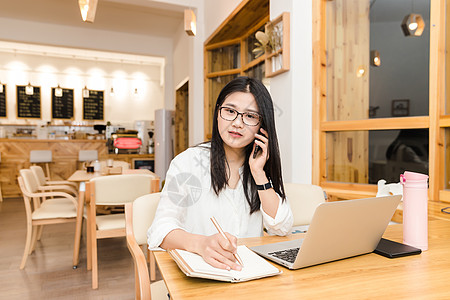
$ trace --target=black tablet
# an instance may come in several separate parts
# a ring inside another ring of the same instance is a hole
[[[393,258],[419,254],[421,253],[421,249],[393,241],[382,238],[374,251],[374,253],[390,258]]]

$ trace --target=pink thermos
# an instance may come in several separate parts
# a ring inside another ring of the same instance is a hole
[[[406,171],[400,175],[400,181],[403,185],[403,243],[419,248],[423,251],[428,250],[428,175]]]

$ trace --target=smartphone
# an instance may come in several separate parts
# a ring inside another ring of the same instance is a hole
[[[256,144],[253,156],[254,160],[255,159],[259,152],[260,150],[261,152],[261,148],[258,144],[257,146]]]
[[[256,144],[253,156],[253,159],[255,159],[259,152],[263,150],[261,148],[258,144],[257,146]],[[260,139],[255,138],[255,140],[259,140]],[[265,129],[262,127],[261,127],[261,128]]]

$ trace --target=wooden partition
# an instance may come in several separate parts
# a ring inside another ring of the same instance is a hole
[[[0,139],[0,150],[2,158],[0,165],[0,179],[3,197],[20,197],[21,193],[17,182],[17,178],[20,169],[26,168],[30,168],[29,157],[31,150],[51,150],[53,162],[50,164],[51,176],[51,180],[65,180],[77,170],[78,166],[78,154],[79,150],[97,150],[100,160],[109,158],[117,160],[125,161],[131,164],[133,159],[140,158],[150,159],[155,157],[153,154],[108,154],[105,140],[42,140],[20,139]]]
[[[370,47],[369,0],[336,0],[327,3],[327,15],[326,40],[328,49],[327,74],[327,121],[339,121],[368,119],[369,103],[369,59]],[[332,181],[359,183],[368,183],[368,133],[361,131],[327,133],[327,180]]]
[[[19,139],[0,139],[0,151],[2,154],[2,161],[0,165],[0,181],[2,181],[3,197],[15,197],[22,196],[17,182],[17,178],[20,169],[29,168],[29,156],[31,150],[51,150],[53,162],[50,163],[51,177],[52,180],[59,180],[66,179],[76,170],[79,150],[98,150],[99,157],[107,155],[107,148],[104,140],[41,140]]]

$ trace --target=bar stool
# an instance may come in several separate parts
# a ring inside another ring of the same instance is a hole
[[[79,163],[88,162],[94,161],[98,159],[98,151],[96,150],[79,150],[78,157],[78,161]],[[77,168],[79,168],[78,166]]]
[[[78,160],[81,162],[90,161],[94,161],[98,159],[98,151],[96,150],[81,150],[79,151]]]
[[[50,180],[50,174],[49,163],[52,162],[52,151],[50,150],[31,150],[30,153],[30,162],[32,165],[36,165],[37,163],[41,163],[45,164],[45,168],[47,175],[46,174],[47,180]]]

